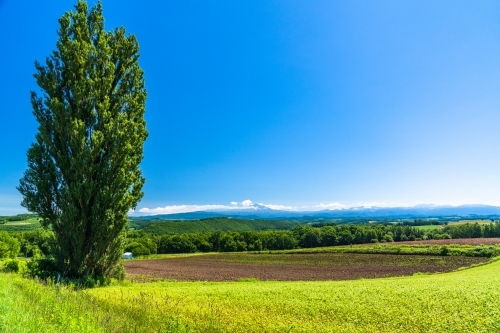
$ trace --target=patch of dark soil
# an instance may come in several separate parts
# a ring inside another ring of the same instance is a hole
[[[447,272],[471,265],[489,261],[487,258],[451,256],[430,256],[374,254],[362,254],[314,253],[307,254],[217,254],[155,260],[128,261],[124,265],[128,278],[134,280],[164,279],[186,281],[236,281],[243,278],[256,278],[260,280],[300,281],[336,280],[347,280],[363,278],[375,278],[412,275],[418,272],[425,273]]]

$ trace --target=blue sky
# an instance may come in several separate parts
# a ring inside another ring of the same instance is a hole
[[[370,204],[394,206],[424,203],[449,204],[478,203],[500,205],[500,130],[500,3],[496,1],[294,1],[151,1],[103,0],[107,29],[123,26],[139,40],[148,96],[146,118],[150,135],[145,145],[145,158],[141,167],[146,178],[145,195],[138,207],[144,211],[164,207],[156,212],[188,210],[206,205],[243,206],[242,201],[304,209]],[[0,216],[22,212],[21,199],[15,188],[26,167],[26,150],[34,139],[37,125],[31,113],[28,91],[38,89],[33,78],[35,60],[42,61],[55,48],[57,19],[74,5],[74,1],[30,2],[0,0],[0,107],[1,113]]]

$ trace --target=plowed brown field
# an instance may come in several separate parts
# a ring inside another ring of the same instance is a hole
[[[153,260],[128,261],[124,264],[128,278],[137,281],[145,281],[156,278],[185,281],[236,281],[243,278],[255,278],[261,280],[303,281],[332,280],[348,280],[352,279],[412,275],[418,272],[426,273],[445,272],[487,261],[487,258],[444,256],[392,255],[382,254],[351,254],[329,253],[293,254],[252,254],[216,254]]]

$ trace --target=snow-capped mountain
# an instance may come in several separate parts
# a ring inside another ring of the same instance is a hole
[[[254,204],[245,207],[229,209],[217,209],[206,211],[199,211],[183,213],[154,215],[148,215],[148,218],[157,219],[199,219],[213,217],[235,217],[258,218],[301,218],[305,217],[318,218],[370,218],[368,217],[379,218],[387,217],[396,218],[409,218],[432,217],[444,216],[448,217],[459,216],[500,216],[500,207],[485,205],[462,205],[458,206],[434,205],[418,205],[411,207],[355,207],[339,209],[314,211],[302,211],[280,210],[272,209],[260,204]]]

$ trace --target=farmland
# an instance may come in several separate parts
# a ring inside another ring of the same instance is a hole
[[[316,253],[303,254],[299,253],[277,254],[229,254],[215,254],[199,256],[182,256],[159,260],[146,260],[125,262],[125,267],[130,278],[139,280],[145,276],[174,280],[189,281],[235,281],[246,278],[254,278],[258,280],[301,281],[344,280],[409,275],[417,273],[438,272],[445,272],[488,261],[487,258],[453,256],[395,255],[373,254]]]
[[[302,332],[494,332],[500,330],[499,284],[500,254],[500,238],[441,239],[406,241],[396,233],[392,233],[398,242],[385,242],[386,227],[381,225],[337,227],[327,225],[315,227],[302,226],[280,231],[222,232],[204,234],[207,240],[217,242],[210,235],[218,235],[219,253],[163,254],[151,251],[158,260],[148,260],[149,256],[125,262],[127,278],[124,282],[115,281],[111,286],[77,291],[71,286],[56,286],[49,280],[47,285],[15,275],[0,273],[0,332]],[[340,239],[348,231],[354,235],[366,234],[365,239],[383,239],[377,243],[325,246],[324,242],[337,234]],[[197,234],[151,236],[135,231],[131,241],[158,244],[172,244],[177,239],[181,241]],[[320,243],[315,247],[296,246],[271,251],[273,236],[287,236],[296,238],[296,244],[306,245],[310,235],[318,235]],[[26,244],[32,242],[44,251],[50,240],[50,232],[40,233],[41,229],[31,233],[10,233]],[[224,239],[229,244],[231,240],[250,245],[257,242],[259,236],[262,240],[262,250],[239,252],[221,245]],[[415,227],[393,226],[409,232],[415,232]],[[29,220],[18,220],[4,224],[24,223]],[[384,231],[372,237],[371,231]],[[474,227],[485,232],[487,226]]]
[[[142,311],[147,317],[148,327],[161,327],[163,314],[167,313],[184,326],[206,332],[262,332],[418,332],[492,332],[500,330],[500,310],[498,306],[500,277],[497,273],[500,268],[500,261],[491,264],[451,273],[432,275],[419,275],[408,277],[346,281],[300,282],[186,282],[160,282],[145,284],[132,284],[125,289],[118,286],[91,290],[86,293],[107,304],[113,304],[125,312]]]
[[[396,245],[400,244],[417,245],[421,244],[438,245],[450,245],[454,244],[461,245],[470,245],[474,246],[481,245],[500,245],[500,238],[463,238],[461,239],[447,239],[433,240],[411,241],[406,241],[395,243],[388,243],[385,245]]]
[[[425,230],[430,230],[439,229],[443,228],[439,225],[424,225],[420,226],[416,226],[415,228]]]
[[[302,253],[298,250],[256,254],[248,253],[232,253],[185,255],[168,255],[168,260],[135,260],[126,263],[129,279],[108,287],[76,291],[69,287],[48,286],[10,274],[0,273],[0,332],[113,332],[370,332],[494,332],[500,330],[499,283],[500,260],[484,264],[488,259],[460,256],[353,254],[322,251],[342,247],[307,249],[310,253]],[[199,274],[194,276],[164,276],[168,281],[138,283],[130,281],[146,271],[133,271],[144,264],[150,274],[169,267],[184,274],[188,272]],[[393,245],[358,246],[365,249],[397,248]],[[424,248],[434,249],[433,245],[421,244],[413,247],[417,252]],[[342,276],[334,276],[331,272],[350,272]],[[425,272],[445,272],[455,269],[460,270],[447,273],[429,274]],[[409,276],[374,278],[393,274]],[[470,270],[459,268],[474,265]],[[346,281],[331,280],[354,278]],[[153,261],[158,267],[150,266]],[[376,266],[375,275],[371,268]]]
[[[455,226],[460,225],[477,223],[480,224],[488,224],[494,221],[495,220],[483,219],[475,219],[473,220],[460,220],[456,222],[451,222],[450,225]]]
[[[41,227],[38,217],[27,214],[23,214],[19,216],[7,217],[0,217],[0,231],[17,232],[31,231],[37,229]]]

